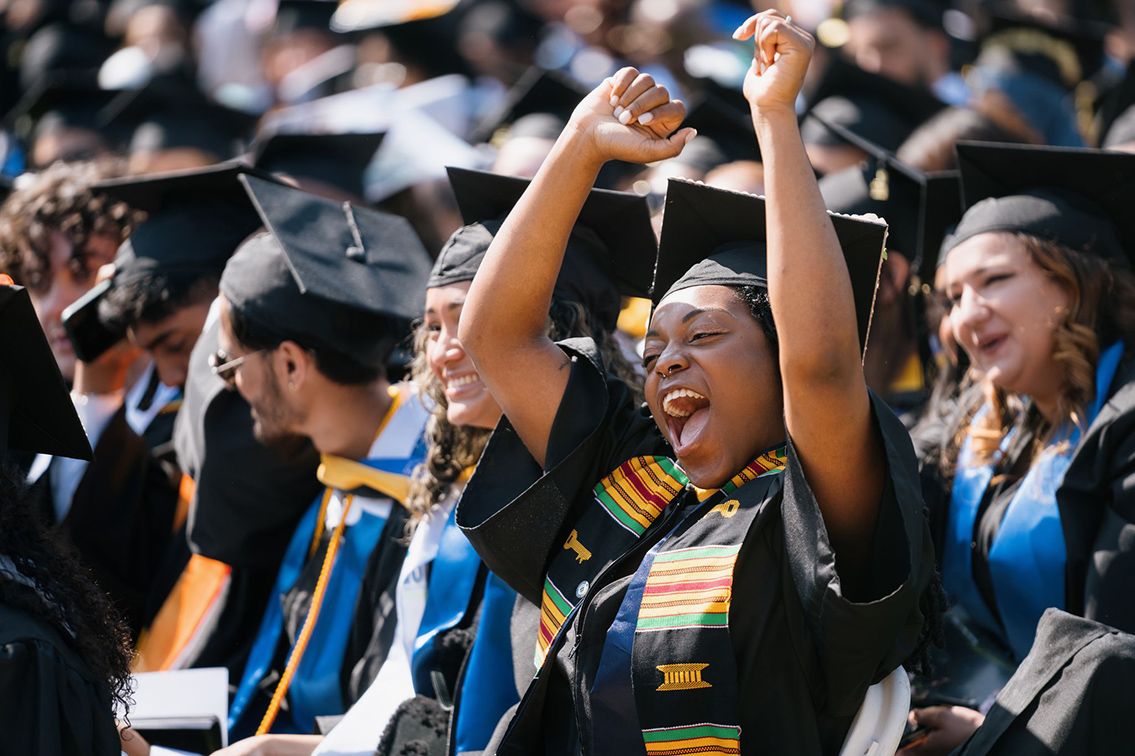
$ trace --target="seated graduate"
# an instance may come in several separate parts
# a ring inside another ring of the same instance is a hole
[[[96,756],[117,756],[120,752],[115,714],[124,714],[129,692],[129,637],[112,606],[68,550],[62,549],[43,528],[31,505],[21,471],[13,464],[13,451],[51,454],[70,458],[91,459],[90,447],[26,290],[9,284],[11,279],[0,275],[0,353],[20,356],[0,362],[0,701],[0,724],[4,731],[4,752],[23,754],[92,754]]]
[[[59,539],[72,544],[100,587],[108,593],[135,635],[144,624],[154,578],[169,543],[177,497],[176,485],[151,452],[168,439],[172,415],[161,415],[164,404],[175,396],[162,390],[153,370],[147,367],[126,392],[128,375],[144,367],[133,350],[124,344],[82,363],[63,325],[63,312],[95,286],[100,267],[112,261],[115,251],[142,219],[139,213],[94,189],[95,184],[121,174],[121,166],[113,162],[58,164],[38,174],[23,177],[0,211],[0,269],[27,288],[62,374],[72,387],[72,397],[95,454],[91,462],[42,454],[20,461],[26,470],[34,505]]]
[[[427,410],[409,384],[389,385],[383,369],[394,345],[408,335],[410,324],[421,312],[429,259],[409,224],[402,218],[324,199],[251,176],[242,176],[267,228],[244,243],[230,259],[221,278],[219,347],[213,369],[236,387],[251,407],[254,433],[263,441],[294,435],[308,436],[323,458],[318,475],[326,487],[300,521],[290,541],[230,711],[230,725],[235,737],[271,731],[313,733],[316,717],[340,715],[365,690],[392,643],[393,605],[390,595],[405,553],[403,503],[408,493],[410,472],[422,461]]]
[[[534,650],[536,606],[522,602],[522,616],[513,621],[516,593],[488,571],[454,521],[455,505],[502,413],[457,338],[462,308],[472,280],[501,222],[528,186],[525,180],[451,167],[450,180],[467,225],[455,232],[440,252],[427,283],[424,316],[415,333],[414,379],[419,391],[433,403],[426,431],[427,449],[406,503],[413,532],[397,584],[395,644],[369,688],[324,740],[317,736],[265,735],[234,744],[230,751],[241,754],[274,752],[332,754],[397,754],[419,742],[461,753],[482,751],[504,713],[520,699],[513,657],[530,658]],[[621,292],[611,270],[613,256],[641,266],[640,277],[648,277],[656,244],[645,198],[593,189],[580,215],[555,287],[547,327],[550,338],[594,337],[606,360],[631,380],[634,372],[613,338]],[[525,663],[518,676],[526,686],[531,667]]]
[[[919,650],[926,620],[919,606],[934,566],[910,442],[897,418],[865,386],[860,357],[883,240],[883,224],[827,215],[803,149],[793,106],[815,44],[806,33],[771,10],[748,19],[735,34],[756,40],[756,57],[744,84],[765,165],[767,199],[671,181],[652,293],[655,306],[645,345],[645,408],[608,375],[592,343],[583,338],[555,344],[543,329],[556,273],[574,219],[604,160],[653,161],[677,154],[693,133],[678,128],[685,109],[647,76],[627,67],[603,83],[580,104],[553,152],[496,236],[467,297],[458,335],[508,420],[496,430],[458,506],[457,519],[488,566],[543,611],[536,649],[539,669],[502,738],[485,750],[500,753],[837,753],[867,688]]]
[[[937,484],[949,509],[939,516],[943,583],[952,604],[950,618],[969,629],[961,638],[978,638],[982,665],[974,665],[973,680],[993,663],[1002,673],[985,688],[958,695],[941,684],[937,691],[976,707],[992,695],[1028,653],[1044,610],[1053,607],[1128,631],[1135,630],[1135,611],[1129,599],[1135,579],[1129,476],[1135,438],[1131,345],[1135,336],[1135,284],[1129,255],[1135,247],[1135,226],[1129,208],[1135,156],[1097,151],[963,143],[957,146],[964,196],[969,207],[953,235],[944,243],[944,272],[953,332],[978,376],[974,389],[961,399],[963,412],[948,436],[959,440],[942,453]],[[948,643],[946,676],[969,685],[958,671],[962,660],[973,657],[971,642]],[[930,729],[955,730],[938,712],[914,713]],[[972,726],[981,719],[968,712],[954,712]]]

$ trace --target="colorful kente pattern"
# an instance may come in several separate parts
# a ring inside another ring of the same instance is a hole
[[[550,578],[545,578],[541,607],[540,624],[538,632],[535,661],[537,667],[541,666],[548,648],[556,634],[573,608],[573,604],[567,600]]]
[[[636,629],[640,632],[696,627],[727,627],[734,567],[741,544],[697,547],[660,553],[656,557],[648,575]]]
[[[644,730],[643,735],[647,756],[686,756],[692,754],[703,754],[709,756],[738,756],[740,752],[740,727],[707,723],[687,726]]]
[[[594,488],[595,499],[617,523],[637,537],[644,533],[672,500],[684,489],[689,480],[676,464],[668,458],[653,456],[638,456],[624,463],[600,481]]]

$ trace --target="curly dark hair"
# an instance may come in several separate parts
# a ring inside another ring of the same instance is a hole
[[[416,470],[406,506],[411,516],[407,526],[411,528],[450,494],[463,471],[477,463],[492,433],[491,429],[456,426],[447,421],[447,403],[444,388],[430,367],[426,347],[430,332],[421,320],[413,333],[414,357],[411,367],[411,377],[421,393],[431,401],[433,409],[426,428],[427,452],[425,461]],[[577,303],[553,300],[548,320],[548,336],[555,341],[582,336],[594,338],[607,369],[630,388],[638,401],[642,399],[642,380],[622,351],[614,336],[587,314],[584,308]]]
[[[83,273],[87,245],[93,236],[106,236],[119,244],[127,238],[142,216],[128,206],[90,188],[95,182],[125,175],[125,164],[117,159],[85,162],[56,163],[37,174],[28,174],[17,180],[14,190],[0,208],[0,271],[7,273],[18,283],[34,290],[42,290],[50,284],[50,248],[52,232],[62,232],[73,245],[70,266]]]
[[[63,637],[71,639],[74,649],[86,663],[97,679],[104,681],[114,710],[107,713],[111,716],[118,712],[124,721],[132,703],[130,675],[131,649],[130,634],[107,595],[95,584],[69,547],[51,538],[32,506],[23,477],[14,465],[0,461],[0,554],[8,558],[23,577],[35,585],[35,590],[0,573],[0,602],[22,610],[58,629]]]

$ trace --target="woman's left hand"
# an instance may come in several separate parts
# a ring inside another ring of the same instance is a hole
[[[776,10],[766,10],[747,19],[734,33],[735,40],[754,40],[754,58],[744,81],[744,94],[756,116],[757,112],[784,109],[794,113],[796,100],[802,86],[814,50],[815,40],[808,32],[793,24]]]
[[[966,707],[954,706],[936,706],[913,710],[910,714],[910,721],[913,726],[927,730],[925,737],[898,751],[897,756],[935,756],[947,754],[966,741],[984,722],[984,716],[979,712]]]

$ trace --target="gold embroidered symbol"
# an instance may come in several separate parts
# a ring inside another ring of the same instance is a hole
[[[580,542],[577,529],[572,531],[568,539],[564,544],[563,549],[573,551],[577,562],[581,564],[592,557],[592,553]]]
[[[657,669],[663,673],[663,682],[656,690],[660,692],[693,690],[713,687],[710,683],[702,680],[702,672],[710,665],[698,663],[685,663],[679,664],[658,665]]]
[[[740,505],[739,501],[735,499],[732,499],[717,505],[711,509],[711,513],[716,512],[720,514],[725,518],[730,518],[735,515],[738,510]]]

